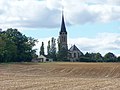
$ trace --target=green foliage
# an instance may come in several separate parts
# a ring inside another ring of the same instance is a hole
[[[0,62],[10,62],[12,59],[14,61],[17,57],[16,58],[17,54],[16,56],[17,48],[14,42],[9,38],[7,36],[5,33],[6,32],[2,33],[1,32],[0,39],[1,37],[0,49],[0,53],[1,59],[0,57]]]
[[[112,53],[110,52],[106,54],[105,53],[104,60],[106,62],[116,62],[117,61],[117,57]]]
[[[96,61],[87,57],[83,56],[81,56],[78,61],[81,62],[96,62]]]
[[[118,56],[117,61],[120,62],[120,56]]]
[[[95,58],[93,57],[95,57],[95,53],[88,53],[88,52],[84,55],[80,56],[79,61],[82,62],[96,62]]]
[[[50,58],[53,58],[51,59],[56,60],[56,39],[52,37],[51,40],[50,53]]]
[[[80,57],[78,61],[83,62],[116,62],[120,61],[120,57],[119,56],[117,60],[117,58],[114,54],[109,52],[110,53],[107,53],[103,58],[102,55],[99,53],[88,53],[88,51],[85,55]]]
[[[68,50],[62,47],[61,46],[59,42],[59,40],[57,41],[58,45],[58,49],[57,56],[57,61],[69,61],[68,58]]]
[[[101,54],[100,53],[96,53],[94,57],[97,63],[98,62],[103,62],[103,58]]]
[[[44,52],[44,42],[42,42],[42,44],[40,48],[40,55],[45,55]]]
[[[53,59],[55,62],[57,60],[56,55],[56,40],[53,36],[51,39],[51,45],[49,40],[48,42],[47,51],[48,54],[47,55],[48,57]]]
[[[47,52],[48,56],[50,56],[50,40],[48,41]]]
[[[61,48],[60,51],[58,51],[57,57],[58,61],[68,61],[68,57],[67,59],[68,55],[68,50],[64,49],[66,48]]]
[[[10,29],[5,30],[7,31],[0,32],[0,62],[16,62],[27,61],[31,61],[31,60],[35,54],[36,51],[32,49],[33,47],[34,45],[35,47],[35,42],[36,42],[38,41],[33,38],[29,37],[27,37],[21,33],[16,29],[14,29],[10,28]]]

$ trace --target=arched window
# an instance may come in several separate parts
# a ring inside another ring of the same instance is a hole
[[[74,58],[76,58],[76,53],[74,53]]]
[[[62,35],[62,42],[64,38],[63,37]]]
[[[78,57],[80,57],[80,54],[78,52]]]

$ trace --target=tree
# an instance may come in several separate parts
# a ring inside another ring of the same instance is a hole
[[[68,50],[61,46],[58,38],[58,46],[57,59],[59,61],[68,61],[68,57],[69,53],[68,55]]]
[[[94,59],[95,57],[96,62],[103,62],[103,58],[101,54],[100,53],[96,53]]]
[[[47,49],[47,54],[49,58],[50,55],[50,41],[49,39]]]
[[[40,48],[40,55],[45,55],[44,52],[44,42],[42,42],[42,44]]]
[[[83,60],[81,61],[92,62],[102,62],[103,60],[103,58],[101,54],[99,53],[89,53],[87,52],[82,58]]]
[[[99,53],[91,53],[91,61],[97,62],[101,62],[103,59],[102,55]]]
[[[117,61],[120,62],[120,56],[118,56]]]
[[[3,62],[4,53],[5,45],[6,45],[4,40],[2,39],[2,35],[0,33],[0,62]]]
[[[48,53],[50,53],[50,57],[54,59],[52,60],[56,60],[56,39],[52,37],[51,42],[50,52]]]
[[[113,53],[109,52],[110,53],[105,54],[104,59],[105,62],[116,62],[117,58]]]
[[[21,33],[16,29],[14,29],[10,28],[10,29],[5,30],[7,31],[0,32],[0,34],[1,40],[0,38],[2,45],[4,42],[4,46],[0,45],[0,48],[3,50],[0,50],[0,56],[2,56],[3,63],[4,62],[16,62],[27,61],[31,61],[33,57],[33,54],[35,54],[35,50],[31,49],[35,46],[35,42],[36,42],[38,41],[33,38],[29,37],[27,37]]]
[[[68,61],[68,57],[67,59],[68,55],[68,50],[64,49],[66,48],[61,48],[59,52],[58,50],[57,56],[57,60],[60,61]]]
[[[91,62],[92,61],[91,58],[91,54],[87,52],[84,56],[84,60],[87,62]]]
[[[0,41],[0,53],[1,59],[0,57],[0,62],[11,62],[15,61],[17,54],[16,55],[17,49],[15,43],[8,38],[7,37],[4,33],[1,33],[0,37],[1,35],[0,39],[1,43]]]
[[[26,61],[30,61],[30,59],[35,58],[37,57],[36,53],[36,49],[32,49],[35,45],[36,42],[39,42],[37,40],[31,37],[27,37],[28,40],[27,41],[24,46],[25,53],[23,54],[27,56],[25,56],[26,60],[25,58]],[[27,57],[27,58],[26,59],[26,57]]]

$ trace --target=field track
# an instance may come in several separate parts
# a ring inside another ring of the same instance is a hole
[[[120,63],[71,63],[65,62],[67,63],[59,62],[54,62],[52,63],[25,63],[7,64],[0,64],[0,90],[120,90]]]

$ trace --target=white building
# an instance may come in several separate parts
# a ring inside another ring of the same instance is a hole
[[[40,57],[39,55],[37,59],[33,59],[32,62],[53,62],[53,59],[49,58],[46,58],[48,57],[44,55],[40,55]]]

